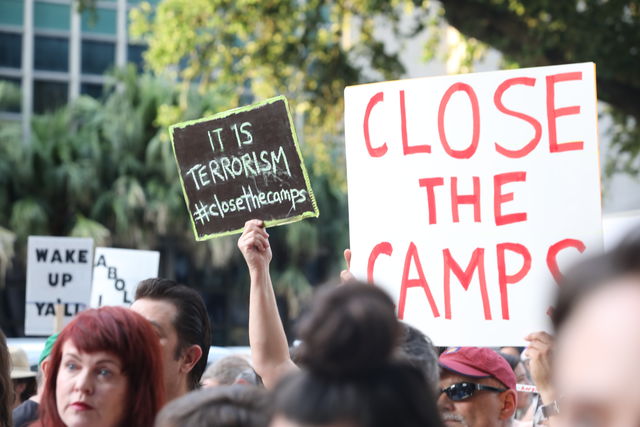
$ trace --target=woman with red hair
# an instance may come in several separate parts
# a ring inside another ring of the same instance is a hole
[[[45,427],[104,427],[125,426],[152,427],[157,412],[161,409],[164,399],[161,352],[158,336],[149,322],[137,313],[121,307],[105,307],[83,311],[65,327],[57,339],[52,351],[50,364],[41,404],[41,416],[36,424]]]

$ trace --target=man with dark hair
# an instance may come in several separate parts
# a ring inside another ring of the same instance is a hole
[[[516,387],[516,377],[508,362],[492,349],[473,347],[457,347],[448,349],[439,357],[439,363],[442,369],[440,384],[441,391],[437,402],[442,418],[446,425],[462,425],[472,427],[509,427],[517,406]]]
[[[153,278],[140,282],[131,309],[148,319],[157,331],[163,351],[164,379],[167,402],[198,388],[200,383],[200,378],[206,367],[211,340],[211,329],[208,314],[202,297],[194,290],[169,279]]]
[[[640,380],[640,370],[637,363],[640,358],[640,335],[637,328],[640,323],[640,228],[626,238],[619,246],[608,253],[585,261],[567,274],[559,289],[559,295],[553,317],[556,334],[553,352],[553,386],[556,401],[545,401],[545,415],[549,415],[552,426],[640,426],[640,387],[636,386]]]

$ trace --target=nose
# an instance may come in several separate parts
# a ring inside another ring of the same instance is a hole
[[[82,369],[80,373],[75,377],[74,391],[79,391],[85,394],[91,394],[93,391],[93,378],[89,369]]]

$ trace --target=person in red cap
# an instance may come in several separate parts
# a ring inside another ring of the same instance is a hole
[[[474,347],[457,347],[446,350],[439,358],[439,363],[441,367],[440,392],[437,403],[442,418],[446,425],[453,425],[475,427],[505,427],[510,425],[517,406],[516,377],[507,361],[491,349]]]

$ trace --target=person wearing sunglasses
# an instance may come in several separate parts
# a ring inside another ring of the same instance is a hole
[[[437,401],[439,410],[445,424],[449,426],[492,427],[506,427],[510,425],[517,406],[516,377],[507,361],[494,351],[488,348],[468,347],[457,347],[446,350],[439,358],[439,363],[441,368],[440,389],[440,394]]]

